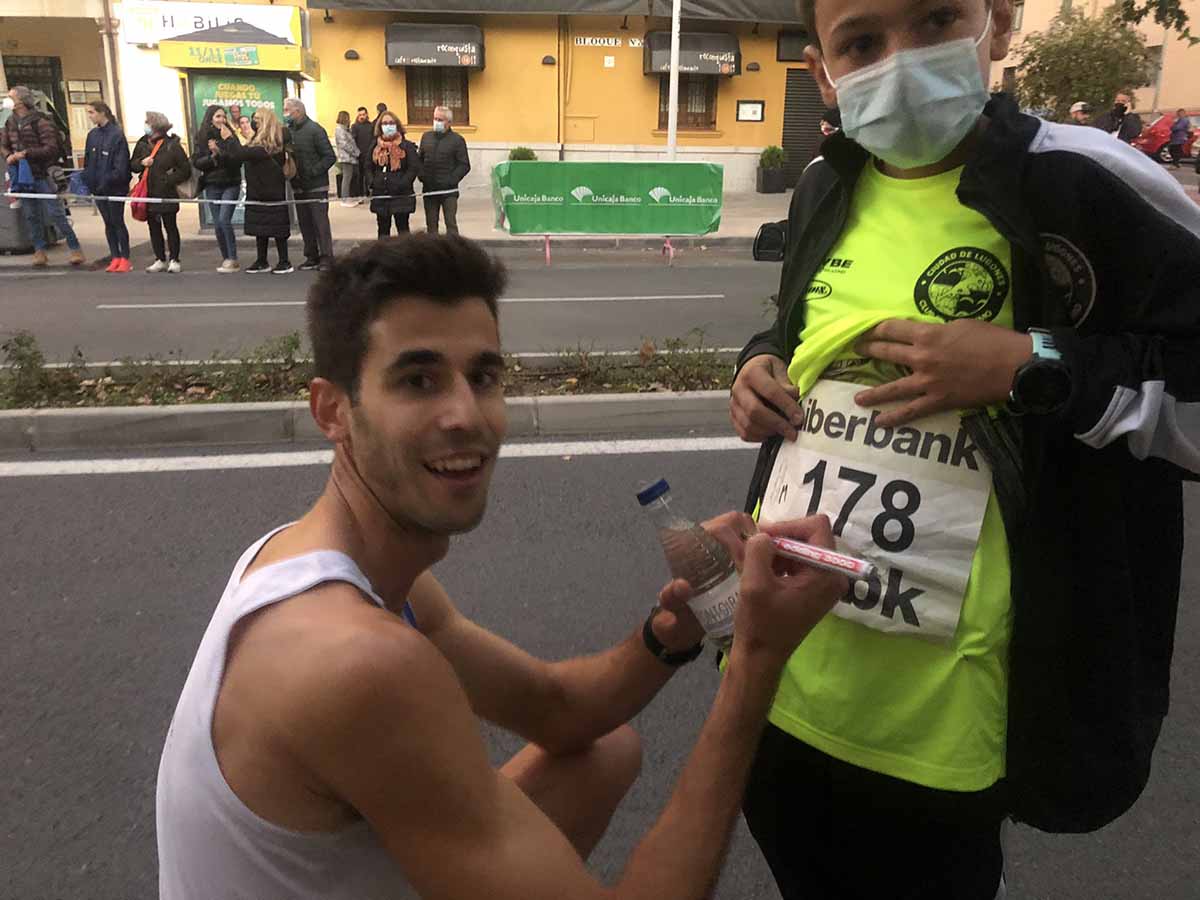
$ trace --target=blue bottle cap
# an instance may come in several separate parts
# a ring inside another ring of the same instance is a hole
[[[670,491],[668,482],[663,478],[656,482],[638,492],[637,499],[642,506],[646,506]]]

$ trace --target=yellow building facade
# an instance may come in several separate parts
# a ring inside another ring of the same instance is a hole
[[[373,118],[379,102],[398,114],[414,141],[431,125],[430,82],[434,80],[433,95],[454,97],[455,128],[469,141],[473,170],[468,183],[486,180],[491,166],[518,145],[533,149],[541,159],[590,160],[658,160],[666,156],[666,75],[647,73],[647,35],[669,33],[670,18],[645,16],[427,14],[336,8],[325,14],[310,13],[313,52],[321,59],[321,81],[315,85],[317,119],[331,130],[339,111],[366,107]],[[753,191],[759,154],[768,145],[784,145],[784,113],[787,106],[798,146],[792,162],[797,174],[819,144],[820,103],[799,51],[803,43],[786,24],[685,20],[683,31],[707,57],[706,45],[738,55],[738,63],[724,63],[731,74],[683,73],[680,89],[679,159],[723,163],[726,191]],[[440,29],[468,28],[478,35],[483,65],[447,67],[398,65],[388,57],[386,34],[391,26],[423,26],[434,41]]]
[[[115,109],[131,142],[139,136],[146,111],[163,112],[187,142],[207,99],[251,95],[277,105],[285,95],[300,95],[311,114],[332,134],[339,111],[384,104],[399,115],[415,141],[431,124],[434,104],[454,108],[456,129],[467,139],[473,163],[467,186],[487,184],[492,166],[519,145],[533,149],[540,159],[645,161],[666,159],[670,19],[666,14],[590,15],[587,9],[621,5],[583,0],[504,2],[488,0],[244,0],[234,3],[193,0],[0,0],[0,54],[44,62],[70,126],[73,145],[82,150],[88,128],[86,101],[101,98]],[[790,183],[818,150],[823,105],[801,55],[806,42],[796,23],[793,0],[733,0],[719,6],[705,0],[684,0],[677,158],[723,164],[726,191],[753,191],[760,152],[778,144],[789,152]],[[666,0],[629,0],[629,10],[670,12]],[[506,12],[448,12],[452,8]],[[33,71],[23,62],[14,71]]]

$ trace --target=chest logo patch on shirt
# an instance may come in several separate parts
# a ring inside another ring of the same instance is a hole
[[[810,284],[806,293],[806,300],[811,301],[815,299],[822,299],[830,296],[833,292],[831,285],[823,281],[814,279]]]
[[[1079,326],[1089,315],[1094,305],[1096,294],[1096,278],[1091,264],[1086,255],[1076,246],[1065,238],[1056,234],[1044,233],[1041,236],[1045,261],[1050,280],[1062,303],[1064,310],[1073,326]]]
[[[914,291],[915,304],[920,312],[948,321],[971,318],[990,321],[998,317],[1009,294],[1011,278],[1000,259],[988,251],[973,247],[959,247],[943,253],[927,268],[917,281]]]

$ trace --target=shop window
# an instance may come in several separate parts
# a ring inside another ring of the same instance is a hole
[[[1012,23],[1012,33],[1018,33],[1022,30],[1025,5],[1024,0],[1018,0],[1013,3]]]
[[[409,67],[407,69],[407,102],[409,123],[424,124],[432,122],[435,107],[444,106],[452,111],[454,124],[469,124],[469,111],[468,69],[458,67]]]
[[[690,75],[680,73],[679,77],[678,100],[678,127],[682,130],[716,130],[716,107],[718,76]],[[669,76],[663,75],[660,82],[659,131],[668,129],[669,103]]]

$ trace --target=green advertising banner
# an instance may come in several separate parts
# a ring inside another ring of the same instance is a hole
[[[231,105],[239,105],[243,115],[253,115],[256,110],[266,108],[281,118],[284,95],[284,78],[278,73],[226,72],[204,72],[190,71],[188,79],[191,93],[193,130],[198,128],[209,105],[219,105],[228,110]],[[204,203],[200,205],[200,224],[202,228],[210,227],[213,221],[212,208]],[[244,206],[238,205],[232,223],[241,226],[244,221]],[[231,123],[231,127],[236,129],[236,123]]]
[[[498,164],[492,170],[492,184],[497,226],[514,234],[604,234],[669,236],[702,235],[719,230],[723,192],[723,166],[709,163],[559,162],[511,161]]]
[[[227,109],[232,105],[239,105],[244,115],[252,115],[257,109],[266,108],[282,118],[282,105],[284,97],[283,77],[277,73],[223,72],[214,73],[193,71],[189,73],[193,106],[192,110],[193,120],[197,126],[202,121],[206,107],[219,104]]]

